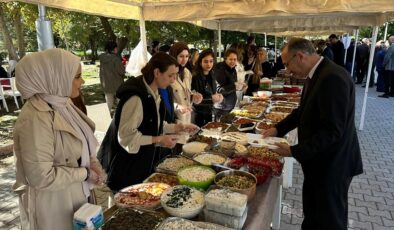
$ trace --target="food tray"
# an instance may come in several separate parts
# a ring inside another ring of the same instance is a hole
[[[245,117],[255,119],[259,119],[264,114],[264,110],[261,111],[257,113],[258,112],[254,113],[254,112],[252,113],[245,109],[235,109],[230,112],[236,116],[243,117]]]
[[[246,159],[248,165],[259,165],[271,168],[271,175],[277,177],[282,175],[284,163],[285,162],[283,158],[279,159],[267,157],[260,158],[260,159],[249,157]]]
[[[281,101],[274,101],[276,102],[272,102],[272,106],[286,106],[295,108],[299,106],[299,104],[295,102]]]
[[[201,135],[193,135],[195,136],[191,136],[187,141],[188,143],[191,142],[200,142],[205,143],[211,146],[216,146],[218,144],[218,140],[217,138],[209,137]]]
[[[114,199],[115,203],[118,207],[127,208],[131,208],[154,210],[160,207],[160,195],[171,187],[167,184],[161,183],[142,183],[123,188],[119,192],[115,194]]]
[[[275,112],[290,113],[294,110],[294,107],[284,106],[273,106],[268,110],[271,112]]]
[[[271,121],[272,120],[265,119],[263,120],[258,123],[257,124],[255,130],[256,128],[256,133],[262,133],[266,130],[270,128],[276,127],[275,126],[276,123]],[[264,128],[261,127],[265,126],[264,127]]]
[[[229,126],[230,125],[225,123],[219,122],[210,122],[208,123],[202,127],[200,128],[204,131],[206,130],[213,131],[217,131],[224,132]]]
[[[286,118],[289,114],[289,113],[276,112],[272,112],[267,114],[266,113],[265,118],[270,120],[274,122],[279,122]]]
[[[222,140],[233,141],[240,144],[245,145],[249,144],[248,143],[246,133],[238,132],[228,132],[223,135],[222,136]]]
[[[159,162],[155,168],[155,171],[158,172],[174,175],[177,175],[177,172],[180,168],[196,164],[193,161],[182,156],[176,155],[170,155]],[[181,159],[179,160],[174,160],[166,161],[167,159],[171,159],[174,158]],[[179,162],[183,163],[185,164],[180,165]]]
[[[178,185],[177,177],[173,175],[162,173],[153,173],[147,178],[142,182],[146,183],[155,182],[169,184],[167,185],[173,186]]]
[[[121,208],[115,210],[110,217],[106,220],[104,224],[101,228],[103,230],[123,230],[127,226],[128,230],[152,229],[154,229],[159,226],[161,222],[165,219],[164,215],[156,212],[149,211],[145,211],[137,210],[129,208]]]
[[[231,230],[231,228],[229,228],[215,224],[210,223],[206,222],[200,222],[187,220],[182,218],[174,217],[170,217],[166,219],[158,226],[157,230],[172,230],[177,229],[181,230],[185,229],[190,230],[198,228],[204,229],[217,230]]]

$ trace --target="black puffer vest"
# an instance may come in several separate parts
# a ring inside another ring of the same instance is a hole
[[[143,119],[141,125],[137,128],[143,135],[154,136],[158,136],[162,133],[163,125],[163,119],[165,115],[165,108],[163,102],[160,103],[160,125],[157,125],[158,121],[156,109],[156,104],[153,96],[149,94],[143,81],[142,76],[136,78],[132,78],[125,82],[117,91],[117,97],[121,99],[115,113],[114,119],[107,133],[111,131],[114,138],[111,139],[112,158],[109,163],[108,174],[108,187],[115,191],[134,184],[140,183],[152,173],[156,164],[164,156],[161,156],[161,148],[157,147],[153,144],[149,145],[141,146],[139,152],[135,154],[131,154],[124,150],[119,143],[117,137],[121,113],[123,106],[131,96],[137,96],[141,99],[143,107]]]

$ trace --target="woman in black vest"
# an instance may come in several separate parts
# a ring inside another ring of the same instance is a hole
[[[136,183],[140,183],[152,173],[155,165],[161,159],[160,147],[173,148],[177,141],[178,135],[168,135],[168,133],[176,134],[180,132],[195,132],[199,128],[192,124],[187,125],[179,124],[169,124],[163,120],[166,115],[165,108],[158,91],[159,88],[166,88],[173,83],[178,72],[177,61],[172,57],[162,52],[158,52],[150,60],[145,67],[141,70],[143,75],[136,78],[131,78],[118,88],[117,95],[120,101],[115,113],[115,116],[107,135],[112,135],[111,148],[113,156],[109,163],[108,174],[108,186],[114,191],[118,190]]]
[[[200,127],[204,126],[206,124],[212,120],[212,109],[214,103],[219,103],[223,100],[223,96],[216,92],[216,82],[212,75],[212,70],[214,65],[214,61],[216,58],[212,49],[207,49],[202,51],[197,61],[193,74],[191,86],[192,90],[194,90],[203,95],[203,101],[199,104],[193,104],[193,110],[192,117],[193,123]]]

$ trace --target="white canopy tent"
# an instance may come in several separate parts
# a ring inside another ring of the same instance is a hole
[[[286,36],[324,34],[335,32],[349,32],[360,26],[377,26],[394,18],[394,4],[389,0],[279,0],[193,0],[19,0],[27,3],[40,4],[50,7],[96,15],[124,19],[134,19],[140,21],[141,39],[146,48],[145,25],[145,20],[156,21],[188,21],[207,28],[223,30],[236,30],[246,32],[268,33],[278,36]],[[360,124],[361,130],[364,118],[367,92],[368,88],[366,86],[362,118]],[[12,0],[0,0],[0,2],[6,2]],[[275,212],[280,213],[280,207]],[[279,225],[273,225],[274,230]]]
[[[326,26],[378,26],[394,18],[394,4],[389,0],[308,0],[304,1],[298,0],[277,0],[273,1],[263,0],[245,0],[241,1],[235,0],[19,0],[27,3],[38,4],[61,9],[115,18],[140,20],[141,39],[146,45],[145,20],[158,21],[191,21],[207,28],[226,30],[237,30],[247,32],[265,32],[276,29],[273,33],[287,32],[292,28],[300,28]],[[366,98],[368,89],[367,87],[363,105],[363,113],[365,113]],[[360,129],[362,129],[364,121],[364,114],[361,115]],[[0,0],[2,2],[8,2],[12,0]]]
[[[378,13],[393,12],[394,6],[387,0],[315,0],[277,0],[273,1],[263,0],[245,0],[241,1],[237,0],[21,0],[21,2],[40,4],[51,7],[97,15],[105,16],[114,18],[131,19],[139,20],[142,13],[144,16],[145,20],[162,21],[182,21],[211,20],[215,19],[271,16],[277,17],[303,15],[307,14],[318,15],[330,13],[334,13],[338,16],[351,13],[355,14],[368,13]],[[3,1],[11,1],[9,0],[0,0]]]
[[[275,29],[274,33],[287,33],[292,28],[320,27],[337,26],[378,26],[394,18],[394,4],[389,0],[308,0],[304,1],[298,0],[277,0],[273,1],[263,0],[245,0],[241,1],[233,0],[19,0],[27,3],[38,4],[61,9],[115,18],[140,20],[141,39],[146,45],[145,20],[158,21],[191,21],[207,28],[226,30],[237,30],[247,32],[264,32]],[[365,114],[366,97],[368,89],[367,88],[362,110]],[[361,130],[364,122],[364,114],[361,115],[360,128]],[[2,2],[8,2],[12,0],[0,0]]]

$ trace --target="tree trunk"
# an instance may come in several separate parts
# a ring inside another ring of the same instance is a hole
[[[96,34],[94,30],[92,30],[89,37],[89,41],[91,50],[91,63],[94,64],[98,57],[97,56],[97,49]]]
[[[115,41],[116,43],[117,38],[107,18],[103,17],[99,17],[101,22],[104,29],[105,34],[107,35],[107,39],[111,41]]]
[[[6,24],[4,9],[4,7],[3,3],[0,3],[0,28],[3,34],[4,42],[9,54],[9,60],[19,60],[18,56],[15,49],[14,45],[13,45],[11,36]]]
[[[25,42],[23,30],[23,24],[21,18],[21,9],[18,7],[16,10],[15,15],[15,19],[14,24],[16,32],[17,40],[18,43],[19,57],[22,58],[24,57],[26,53],[25,48]]]
[[[119,53],[120,57],[123,50],[127,45],[129,41],[130,40],[126,37],[123,37],[119,38],[117,42],[118,46],[118,55]]]

